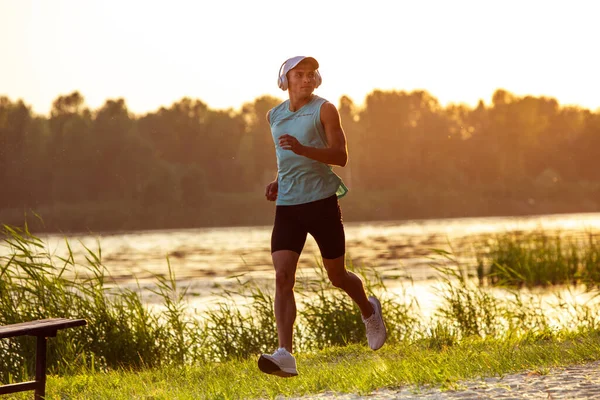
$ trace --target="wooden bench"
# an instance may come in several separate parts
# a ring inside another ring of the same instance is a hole
[[[0,326],[0,339],[21,336],[37,336],[36,367],[35,380],[33,381],[11,384],[0,386],[0,395],[31,390],[35,390],[34,399],[39,400],[45,398],[46,370],[46,352],[47,338],[56,336],[58,330],[87,325],[86,319],[79,319],[52,318],[2,326]]]

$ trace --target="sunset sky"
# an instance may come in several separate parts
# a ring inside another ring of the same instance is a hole
[[[488,104],[495,89],[502,88],[519,95],[529,94],[556,97],[561,104],[575,104],[595,110],[600,108],[600,4],[594,1],[484,1],[448,0],[432,1],[339,1],[221,0],[217,1],[91,0],[0,0],[0,96],[7,96],[12,100],[23,99],[36,113],[47,114],[56,96],[79,89],[92,109],[97,109],[108,99],[123,97],[132,112],[140,114],[171,104],[185,96],[201,99],[212,108],[237,108],[263,94],[286,97],[276,84],[278,68],[287,57],[310,54],[319,60],[324,84],[315,92],[337,104],[341,95],[348,95],[359,105],[372,89],[427,90],[444,104],[457,101],[473,105],[481,98]]]

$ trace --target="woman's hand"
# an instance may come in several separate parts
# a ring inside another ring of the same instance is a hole
[[[278,180],[275,180],[267,185],[265,195],[267,200],[271,201],[275,201],[277,199],[278,187]]]
[[[294,153],[299,155],[303,155],[305,146],[302,145],[295,137],[288,134],[285,134],[279,137],[279,145],[282,149],[289,150],[293,151]]]

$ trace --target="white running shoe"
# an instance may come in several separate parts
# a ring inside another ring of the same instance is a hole
[[[386,327],[383,320],[381,308],[381,305],[378,299],[371,295],[368,299],[373,306],[374,312],[371,316],[365,319],[361,317],[366,327],[366,334],[370,348],[373,350],[377,350],[382,347],[386,340],[387,336]]]
[[[265,354],[261,355],[258,361],[258,366],[261,371],[268,374],[272,374],[281,377],[291,377],[299,375],[296,368],[296,361],[292,354],[288,352],[285,348],[279,348],[271,355],[267,355]]]

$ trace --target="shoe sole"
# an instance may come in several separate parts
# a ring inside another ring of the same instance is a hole
[[[375,348],[371,348],[375,351],[381,348],[385,343],[387,339],[387,328],[383,319],[381,303],[380,302],[376,297],[372,297],[376,304],[376,307],[375,312],[377,312],[380,316],[384,328],[385,338],[381,344],[381,345]]]
[[[264,356],[260,356],[258,362],[258,366],[261,371],[267,374],[275,375],[281,377],[287,378],[288,377],[293,377],[298,375],[298,373],[293,373],[284,371],[276,364]]]

